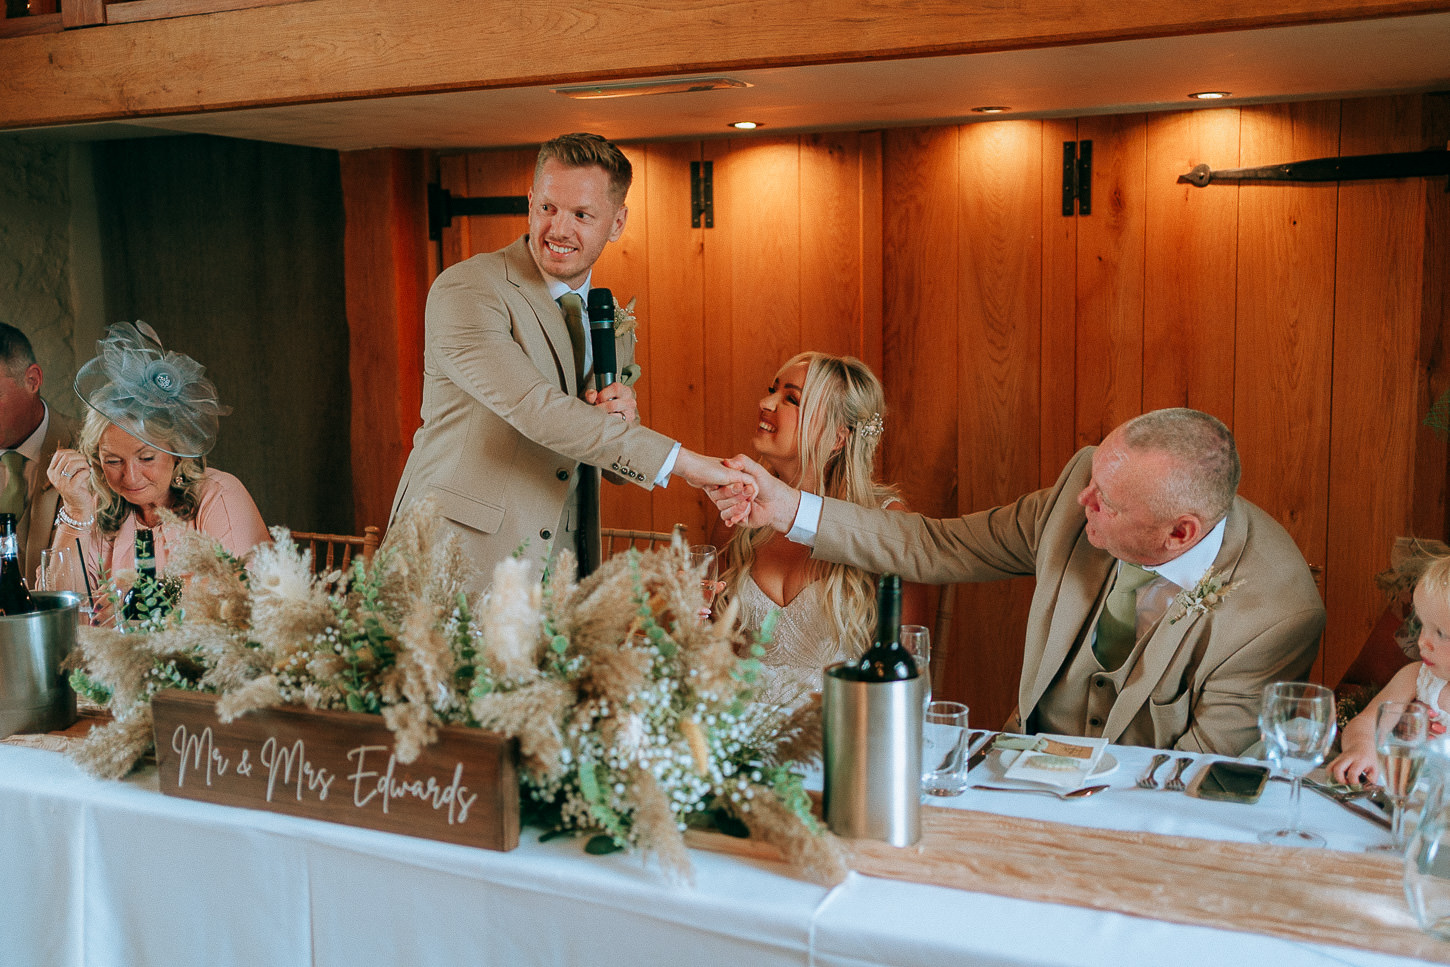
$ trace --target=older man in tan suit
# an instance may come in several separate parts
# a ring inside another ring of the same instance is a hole
[[[1302,677],[1315,657],[1326,614],[1305,561],[1289,535],[1264,512],[1236,494],[1240,466],[1231,433],[1221,422],[1196,410],[1176,409],[1147,413],[1113,430],[1098,448],[1088,447],[1074,456],[1052,487],[1028,495],[1009,505],[949,520],[874,511],[795,492],[743,456],[727,462],[750,471],[760,490],[754,502],[741,499],[727,487],[712,493],[728,522],[746,515],[753,526],[770,525],[813,547],[813,556],[930,583],[974,582],[1034,574],[1037,581],[1027,628],[1015,730],[1107,737],[1112,742],[1235,755],[1255,741],[1262,688],[1267,682]]]
[[[582,480],[593,467],[605,470],[611,479],[649,488],[667,483],[673,472],[695,486],[730,482],[749,486],[749,478],[640,425],[634,390],[618,380],[597,393],[591,384],[591,356],[581,310],[588,301],[593,266],[606,244],[621,237],[629,213],[624,203],[632,176],[630,163],[614,144],[596,135],[578,134],[559,137],[541,146],[529,199],[529,233],[503,250],[474,256],[441,272],[427,299],[422,418],[394,501],[393,516],[414,500],[433,499],[488,583],[495,563],[522,548],[526,557],[544,561],[562,547],[575,547],[582,517],[597,511],[597,497]],[[618,373],[633,371],[634,334],[616,338]]]
[[[30,579],[36,575],[41,551],[50,546],[54,532],[59,496],[47,479],[46,470],[57,448],[72,447],[77,432],[74,420],[49,408],[40,394],[44,377],[28,338],[16,328],[0,322],[0,511],[17,515],[17,532],[24,572]]]

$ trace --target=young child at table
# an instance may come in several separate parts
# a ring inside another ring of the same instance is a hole
[[[1450,718],[1450,695],[1445,688],[1450,672],[1450,557],[1436,557],[1425,569],[1415,586],[1413,594],[1414,613],[1421,625],[1418,638],[1419,660],[1400,669],[1386,686],[1343,730],[1341,755],[1330,764],[1328,771],[1334,781],[1351,784],[1376,778],[1375,720],[1378,707],[1383,702],[1418,702],[1428,709],[1432,733],[1443,733]]]

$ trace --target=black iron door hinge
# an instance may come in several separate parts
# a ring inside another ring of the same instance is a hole
[[[691,195],[692,227],[713,228],[713,161],[708,161],[691,162]]]
[[[1088,216],[1091,212],[1091,190],[1092,140],[1077,142],[1068,141],[1063,143],[1062,195],[1062,215],[1067,218],[1077,214]]]
[[[429,240],[436,241],[440,239],[442,230],[451,226],[453,218],[471,215],[528,215],[528,197],[524,196],[459,197],[437,184],[429,183],[428,188],[428,206]]]

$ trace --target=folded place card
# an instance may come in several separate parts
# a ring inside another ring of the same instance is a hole
[[[1082,786],[1093,773],[1100,761],[1108,744],[1107,739],[1054,735],[1036,736],[1038,741],[1016,753],[1003,752],[1004,759],[1012,754],[1012,761],[1006,764],[1004,778],[1009,780],[1045,784],[1056,788],[1071,789]]]

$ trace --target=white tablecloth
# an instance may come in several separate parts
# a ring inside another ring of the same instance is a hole
[[[1409,964],[1403,958],[857,876],[831,891],[795,880],[775,864],[694,851],[695,886],[676,886],[634,855],[587,856],[576,839],[539,843],[537,831],[526,829],[517,851],[498,853],[160,795],[151,772],[120,783],[89,780],[59,754],[0,745],[0,966],[9,967],[106,967],[110,965],[284,967],[720,964],[918,965],[1331,964]],[[1100,827],[1245,841],[1287,817],[1287,785],[1272,782],[1259,806],[1217,803],[1132,787],[1151,750],[1113,748],[1121,763],[1110,792],[1068,804],[1040,796],[975,791],[935,803]],[[1306,791],[1304,821],[1338,848],[1356,851],[1386,838],[1380,829]]]

